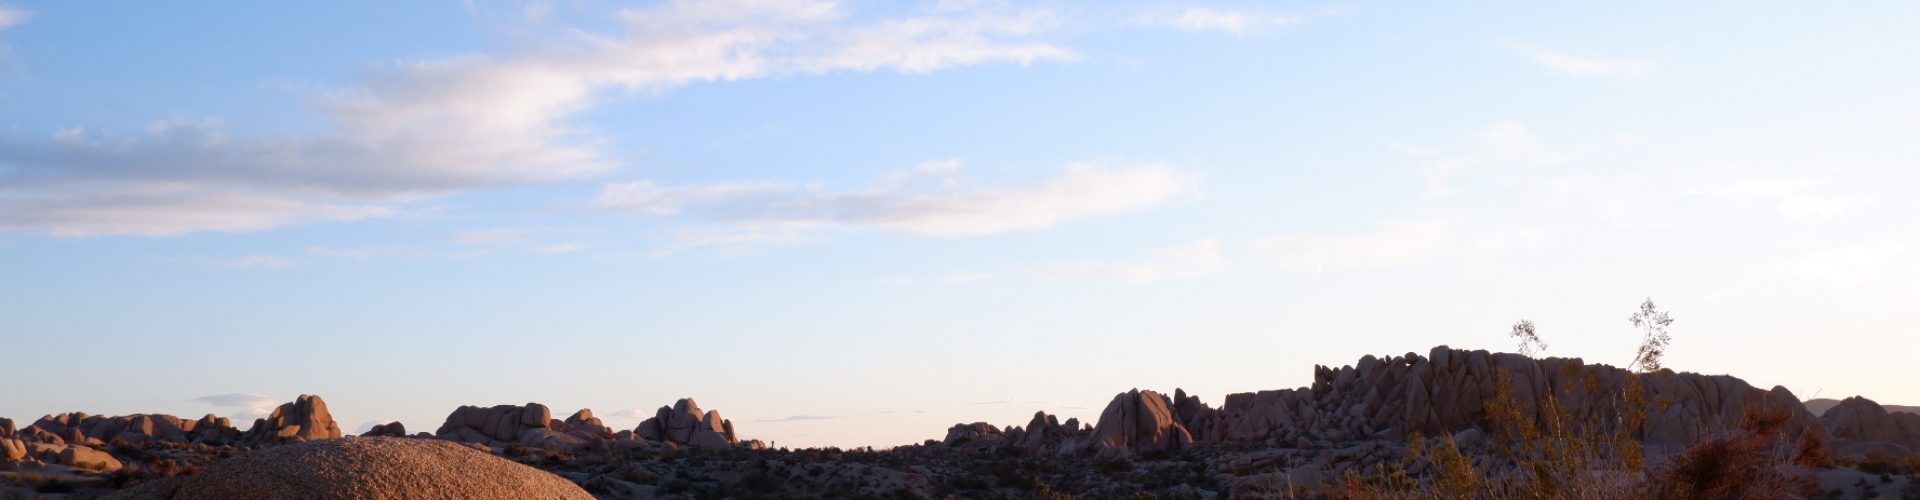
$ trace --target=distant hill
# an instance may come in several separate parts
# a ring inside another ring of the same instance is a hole
[[[1824,415],[1827,410],[1839,404],[1840,400],[1825,398],[1819,398],[1810,400],[1804,402],[1806,409],[1815,416],[1819,416]],[[1887,412],[1902,412],[1907,413],[1920,414],[1920,406],[1908,406],[1883,404],[1881,405]]]

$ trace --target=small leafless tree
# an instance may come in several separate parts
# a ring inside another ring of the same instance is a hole
[[[1522,319],[1511,328],[1510,336],[1518,340],[1518,350],[1520,354],[1529,357],[1533,357],[1547,350],[1547,344],[1537,336],[1534,323],[1529,320]]]
[[[1658,310],[1650,298],[1642,303],[1639,310],[1629,318],[1633,326],[1642,331],[1643,339],[1633,363],[1629,365],[1629,369],[1637,368],[1643,372],[1652,372],[1661,369],[1661,359],[1670,341],[1670,337],[1666,329],[1673,321],[1667,312]]]

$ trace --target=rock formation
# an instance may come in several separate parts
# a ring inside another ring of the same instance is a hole
[[[1283,447],[1321,447],[1356,441],[1399,442],[1412,432],[1434,435],[1491,430],[1486,409],[1504,380],[1518,408],[1527,418],[1543,419],[1548,397],[1576,421],[1610,425],[1629,375],[1626,370],[1564,358],[1535,359],[1515,354],[1453,350],[1441,345],[1424,357],[1412,353],[1383,359],[1368,355],[1351,367],[1316,367],[1312,387],[1227,395],[1223,408],[1213,408],[1179,390],[1172,399],[1150,391],[1132,391],[1115,396],[1095,425],[1090,445],[1104,456],[1126,456],[1133,453],[1176,451],[1189,442],[1224,443],[1259,443]],[[1757,389],[1734,377],[1663,371],[1634,377],[1644,390],[1648,420],[1639,437],[1649,444],[1686,444],[1724,429],[1735,428],[1750,408],[1783,408],[1790,413],[1789,427],[1796,433],[1820,425],[1785,388]],[[1903,429],[1879,412],[1864,411],[1841,417],[1844,421],[1862,421],[1860,428],[1874,439],[1892,440]],[[1920,432],[1920,415],[1913,415],[1914,429]]]
[[[1135,453],[1173,452],[1193,443],[1193,437],[1188,430],[1176,420],[1172,401],[1156,392],[1136,389],[1115,397],[1102,413],[1092,433],[1092,444],[1103,458],[1123,458]]]
[[[559,476],[446,441],[379,437],[326,440],[276,447],[248,453],[220,462],[204,473],[151,482],[105,497],[130,500],[157,500],[198,498],[245,499],[312,498],[422,498],[591,500],[594,496]]]
[[[377,424],[361,435],[363,437],[407,437],[405,426],[400,422],[396,421],[385,424]]]
[[[732,448],[738,443],[732,423],[722,418],[717,411],[708,411],[703,414],[697,404],[690,398],[679,399],[672,407],[661,407],[654,416],[640,423],[633,433],[639,438],[652,441],[661,441],[708,450],[718,450]]]
[[[1014,445],[1025,449],[1030,453],[1035,455],[1070,454],[1075,452],[1092,433],[1092,429],[1084,426],[1076,419],[1071,418],[1062,424],[1055,416],[1042,411],[1036,413],[1024,428],[1015,428],[1015,432],[1009,432],[1009,439]]]
[[[1842,401],[1825,412],[1819,419],[1836,439],[1848,441],[1875,442],[1894,444],[1900,447],[1888,450],[1903,453],[1920,447],[1920,415],[1903,412],[1889,412],[1882,406],[1870,400],[1856,396]],[[1846,448],[1863,448],[1857,445],[1848,444]]]
[[[280,405],[266,418],[256,419],[252,427],[240,439],[241,444],[252,446],[258,445],[342,438],[342,431],[331,416],[324,401],[318,396],[302,394],[295,401]]]
[[[44,416],[17,434],[21,439],[56,444],[76,444],[102,446],[116,443],[138,445],[160,442],[224,445],[232,442],[240,436],[240,432],[232,427],[228,419],[208,415],[198,420],[184,420],[170,415],[156,414],[141,414],[109,417],[76,412]]]
[[[997,443],[1003,440],[1006,436],[1000,428],[984,422],[976,422],[969,424],[957,424],[950,428],[942,442],[948,446],[979,445]]]
[[[577,453],[618,449],[646,448],[646,443],[621,441],[635,441],[630,432],[625,438],[615,434],[587,409],[579,410],[565,420],[555,420],[547,406],[536,403],[522,405],[502,405],[490,407],[463,406],[455,410],[434,434],[440,438],[484,445],[488,447],[504,447],[512,444],[561,453]]]

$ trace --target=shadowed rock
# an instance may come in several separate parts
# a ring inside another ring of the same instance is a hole
[[[406,437],[406,431],[404,425],[400,422],[396,421],[385,424],[376,424],[361,436],[365,437],[378,437],[382,436],[389,437]]]
[[[571,482],[549,473],[446,441],[381,437],[369,437],[315,441],[259,450],[221,461],[205,473],[150,482],[103,497],[113,499],[146,500],[194,499],[232,499],[237,500],[297,498],[322,499],[443,498],[478,499],[593,499],[591,495]]]
[[[1092,443],[1101,458],[1122,458],[1134,453],[1177,451],[1193,442],[1191,433],[1176,420],[1171,401],[1156,392],[1136,389],[1115,397],[1102,413],[1092,433]]]

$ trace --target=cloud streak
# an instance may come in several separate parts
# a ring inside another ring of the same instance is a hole
[[[1162,282],[1197,279],[1215,275],[1229,268],[1228,260],[1222,253],[1219,242],[1211,238],[1160,250],[1141,262],[1120,264],[1116,263],[1064,263],[1051,266],[1045,271],[1047,275],[1058,280],[1103,282],[1142,285]]]
[[[1635,79],[1647,77],[1654,71],[1655,67],[1649,63],[1627,60],[1606,59],[1580,56],[1540,48],[1515,46],[1509,48],[1528,57],[1541,66],[1552,71],[1577,78],[1598,78]]]
[[[833,193],[816,186],[787,183],[723,184],[671,186],[647,180],[606,184],[594,202],[601,207],[658,215],[686,213],[735,224],[732,233],[683,234],[685,246],[797,241],[814,232],[831,228],[867,228],[916,237],[946,238],[988,235],[1011,231],[1041,229],[1075,219],[1126,212],[1164,203],[1197,193],[1198,177],[1167,165],[1153,164],[1109,168],[1085,164],[1068,165],[1057,176],[1035,183],[1013,186],[977,186],[959,175],[958,161],[942,161],[895,173],[866,189]]]
[[[1223,33],[1237,36],[1241,36],[1265,29],[1297,24],[1305,20],[1303,16],[1273,14],[1267,13],[1223,10],[1200,7],[1190,7],[1170,15],[1143,16],[1135,20],[1133,24],[1147,26],[1159,26],[1192,33]]]
[[[254,393],[228,393],[203,396],[192,401],[234,412],[230,417],[237,421],[241,421],[264,417],[281,403],[270,396]]]
[[[318,91],[309,101],[323,131],[308,135],[237,139],[219,120],[167,120],[136,136],[113,136],[75,128],[47,136],[0,132],[0,215],[0,229],[42,230],[61,235],[131,234],[170,235],[198,231],[250,231],[306,222],[391,217],[409,201],[466,190],[595,177],[616,169],[605,136],[571,121],[613,91],[660,92],[698,83],[857,71],[931,72],[961,66],[994,63],[1028,64],[1077,58],[1071,50],[1037,39],[1054,21],[1046,10],[943,12],[874,21],[856,20],[832,1],[742,1],[728,2],[679,1],[619,12],[623,34],[574,33],[573,43],[540,52],[415,60],[376,70],[356,86]]]

